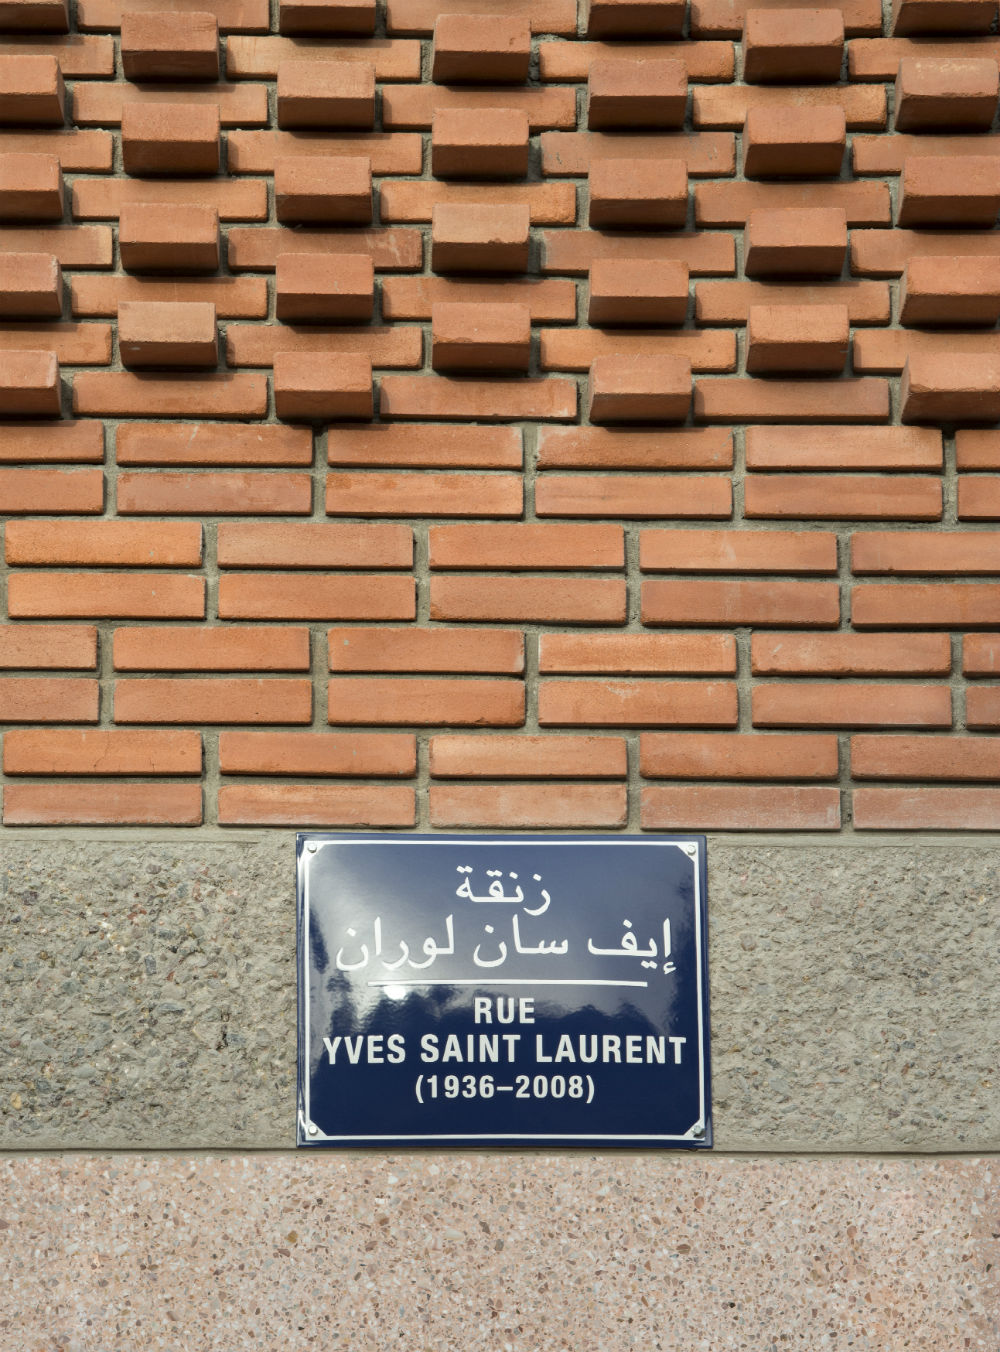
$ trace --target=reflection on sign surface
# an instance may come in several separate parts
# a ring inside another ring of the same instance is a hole
[[[705,839],[698,837],[375,836],[313,834],[298,838],[299,970],[299,1144],[344,1146],[424,1144],[710,1146]]]

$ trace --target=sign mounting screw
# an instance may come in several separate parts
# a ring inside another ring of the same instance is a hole
[[[314,1136],[318,1135],[318,1127],[314,1123],[310,1122],[307,1125],[307,1135]]]
[[[308,843],[307,848],[308,852],[312,853],[316,853],[317,849],[317,845],[314,843]]]

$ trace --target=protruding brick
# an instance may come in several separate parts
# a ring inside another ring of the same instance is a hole
[[[748,311],[746,371],[755,374],[778,372],[838,372],[843,370],[848,353],[850,325],[846,305],[752,305]]]
[[[276,413],[279,418],[298,421],[324,421],[356,418],[371,419],[373,410],[372,371],[370,359],[358,354],[340,354],[277,352],[274,359],[274,392]]]
[[[686,0],[590,0],[587,9],[587,35],[592,39],[679,38],[682,33],[687,8]]]
[[[208,272],[218,269],[220,254],[218,210],[214,207],[201,205],[166,205],[125,201],[122,205],[119,223],[119,244],[122,266],[129,271]]]
[[[591,130],[613,130],[636,127],[677,128],[684,124],[687,99],[687,69],[682,61],[666,58],[608,57],[597,57],[591,64],[588,83],[588,125]]]
[[[137,82],[159,80],[182,81],[214,81],[219,77],[218,25],[215,13],[192,11],[172,12],[165,9],[158,12],[123,12],[121,22],[121,56],[126,79]]]
[[[812,82],[837,82],[840,78],[844,47],[844,19],[840,9],[800,8],[748,8],[744,22],[744,80],[748,83],[787,82],[797,84]]]
[[[901,226],[991,227],[995,224],[1000,206],[1000,160],[995,156],[911,156],[905,158],[900,182],[897,224]]]
[[[691,404],[691,363],[684,358],[667,356],[629,357],[610,354],[595,359],[590,368],[590,420],[598,424],[625,421],[685,421]]]
[[[748,276],[783,275],[835,276],[841,274],[847,247],[847,224],[845,211],[841,208],[816,207],[812,208],[760,208],[750,212],[745,231],[745,271]]]
[[[375,70],[372,64],[365,62],[296,59],[279,62],[277,78],[277,119],[279,128],[320,128],[327,127],[369,129],[374,125],[375,101]]]
[[[60,221],[64,213],[64,186],[59,158],[49,153],[0,153],[0,221]]]
[[[987,34],[996,20],[997,12],[996,0],[892,0],[892,33],[897,37],[938,33],[950,35],[963,34]]]
[[[438,302],[432,308],[432,364],[435,370],[514,370],[527,371],[529,362],[531,327],[529,307],[514,303],[489,304]]]
[[[431,250],[431,267],[437,272],[523,272],[528,266],[530,226],[530,210],[527,204],[481,206],[440,203],[433,207]]]
[[[498,107],[494,108],[446,108],[435,111],[432,130],[432,172],[436,178],[523,178],[528,170],[529,126],[527,114],[519,109]]]
[[[531,52],[531,30],[528,18],[522,15],[506,15],[498,4],[497,14],[471,14],[443,13],[437,19],[434,28],[432,79],[438,84],[471,83],[493,84],[522,83],[528,78]]]
[[[901,387],[901,418],[903,422],[994,422],[1000,419],[1000,356],[989,353],[929,352],[911,353],[904,369]]]
[[[122,302],[118,308],[119,347],[122,364],[127,367],[175,366],[182,367],[215,367],[218,357],[215,304],[204,302]]]
[[[278,319],[288,323],[314,322],[319,323],[367,323],[371,321],[374,302],[374,268],[369,254],[337,254],[321,255],[288,253],[279,255],[276,264],[276,314]]]
[[[0,417],[25,416],[58,417],[61,409],[59,365],[54,353],[50,351],[28,350],[6,350],[0,363]]]
[[[905,57],[900,61],[895,85],[895,126],[897,131],[956,130],[988,130],[993,122],[1000,93],[1000,72],[995,58],[956,57]]]
[[[372,216],[372,175],[370,158],[362,156],[281,156],[275,161],[274,178],[275,206],[278,221],[288,224],[312,224],[325,223],[368,224]]]
[[[46,253],[0,253],[0,316],[7,318],[59,318],[62,310],[62,279],[60,265],[55,255]]]
[[[123,162],[126,173],[134,175],[209,175],[218,173],[220,159],[220,115],[218,105],[160,102],[139,104],[126,102],[122,109],[121,131]]]
[[[595,259],[590,268],[589,305],[588,320],[591,325],[683,325],[687,314],[689,289],[689,270],[687,264],[674,260],[627,260]]]
[[[836,105],[819,105],[810,108],[805,116],[800,108],[773,107],[764,105],[751,108],[747,114],[743,138],[745,174],[750,177],[771,178],[836,176],[840,173],[846,141],[846,121],[843,108]]]
[[[312,35],[322,36],[341,35],[368,37],[374,35],[376,19],[376,0],[279,0],[278,32],[287,36]]]
[[[634,228],[651,229],[683,226],[687,217],[687,169],[685,161],[679,159],[616,157],[592,160],[589,173],[589,223],[593,228],[604,229]]]
[[[1000,247],[996,256],[936,257],[917,256],[908,258],[901,293],[901,322],[905,325],[986,325],[992,327],[1000,317]]]
[[[61,70],[57,58],[53,55],[18,54],[14,55],[0,55],[0,124],[22,124],[46,126],[58,126],[64,123],[65,92]]]
[[[69,29],[68,0],[0,0],[0,28],[4,31],[24,32],[67,33]]]

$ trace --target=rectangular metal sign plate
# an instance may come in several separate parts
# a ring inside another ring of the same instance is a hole
[[[477,1145],[704,1147],[711,1145],[705,837],[302,835],[298,836],[299,1058],[298,1144],[338,1146]]]

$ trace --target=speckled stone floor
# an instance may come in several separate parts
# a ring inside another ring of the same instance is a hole
[[[164,1155],[6,1157],[0,1164],[0,1349],[21,1352],[93,1352],[329,1348],[453,1352],[610,1352],[634,1348],[675,1352],[784,1352],[791,1348],[892,1352],[995,1352],[1000,1344],[1000,1198],[996,1160],[607,1155],[352,1155],[300,1153],[231,1157]]]

